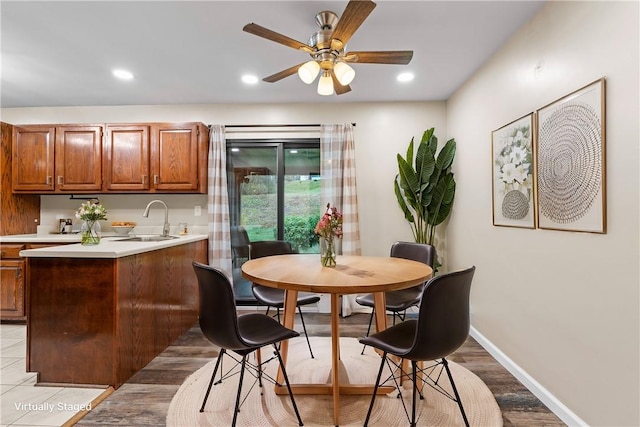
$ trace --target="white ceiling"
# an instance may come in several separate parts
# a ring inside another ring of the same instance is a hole
[[[346,50],[414,50],[413,61],[408,65],[355,64],[356,78],[351,84],[352,91],[344,95],[324,97],[316,94],[316,84],[305,85],[295,74],[275,83],[260,82],[252,87],[240,81],[241,74],[251,73],[263,78],[309,59],[307,54],[241,31],[244,25],[253,22],[304,43],[317,28],[314,19],[317,12],[329,9],[341,15],[348,1],[2,1],[0,7],[1,62],[0,103],[1,107],[239,103],[356,102],[445,100],[523,25],[541,8],[543,1],[411,1],[379,0],[375,9],[351,39]],[[135,74],[134,81],[124,82],[112,78],[111,69],[127,68]],[[399,84],[395,78],[402,71],[413,71],[417,77],[411,83]]]

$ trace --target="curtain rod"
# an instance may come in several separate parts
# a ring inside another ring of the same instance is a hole
[[[322,124],[255,124],[253,125],[225,125],[225,128],[256,128],[277,127],[320,127]],[[357,123],[351,123],[351,125],[355,127]]]

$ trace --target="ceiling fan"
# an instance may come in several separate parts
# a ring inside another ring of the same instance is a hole
[[[320,29],[310,37],[308,44],[303,43],[254,23],[244,25],[244,31],[289,47],[308,53],[312,59],[296,65],[264,78],[263,81],[273,83],[296,73],[305,83],[309,84],[313,82],[318,74],[321,74],[318,85],[318,91],[319,95],[344,94],[351,90],[349,84],[355,76],[355,72],[348,63],[393,64],[407,65],[411,60],[414,51],[355,51],[345,52],[345,45],[377,5],[373,1],[367,0],[350,0],[340,18],[333,11],[323,11],[317,14],[315,19]]]

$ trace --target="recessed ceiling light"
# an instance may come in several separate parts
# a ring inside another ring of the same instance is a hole
[[[414,78],[414,74],[410,72],[406,72],[402,73],[397,76],[397,80],[400,82],[408,82],[413,80]]]
[[[231,151],[234,152],[238,152],[241,150],[238,148],[231,148]]]
[[[258,83],[258,78],[254,75],[243,75],[242,78],[241,78],[244,83],[249,84],[254,84]]]
[[[130,80],[134,78],[133,74],[130,72],[126,70],[122,69],[114,69],[112,72],[114,76],[120,79],[125,80]]]
[[[293,154],[297,154],[298,152],[298,150],[290,150],[290,153]]]

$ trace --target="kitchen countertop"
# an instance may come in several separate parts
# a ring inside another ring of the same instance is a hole
[[[188,234],[174,239],[159,241],[133,241],[119,242],[119,240],[126,239],[128,236],[119,236],[103,237],[98,245],[90,246],[84,246],[79,243],[75,244],[65,244],[46,248],[22,250],[19,256],[26,257],[35,257],[48,258],[52,257],[63,258],[118,258],[171,247],[208,239],[208,234]],[[47,243],[71,243],[80,241],[80,235],[40,235],[33,234],[29,235],[0,236],[0,243],[20,242]]]

